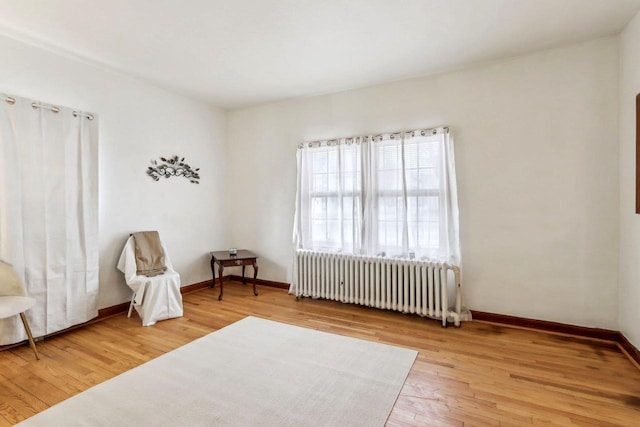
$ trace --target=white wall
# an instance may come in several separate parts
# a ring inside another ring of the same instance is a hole
[[[291,240],[295,191],[295,151],[300,141],[446,125],[454,130],[458,176],[465,304],[472,309],[594,327],[617,329],[618,219],[617,38],[612,37],[572,46],[544,51],[471,69],[312,98],[298,99],[230,112],[228,131],[228,181],[231,189],[227,195],[231,245],[255,249],[260,257],[260,278],[290,282],[293,251]]]
[[[176,269],[182,276],[183,285],[209,280],[211,276],[207,253],[211,249],[228,247],[226,232],[220,219],[226,210],[224,181],[226,173],[226,113],[209,106],[166,91],[147,83],[14,41],[0,36],[2,63],[0,70],[0,92],[67,106],[96,113],[99,117],[100,207],[100,308],[110,306],[129,300],[130,292],[116,268],[117,259],[129,232],[151,229],[159,230]],[[201,168],[201,185],[192,184],[182,177],[155,182],[145,172],[152,159],[172,155],[184,156],[190,165]]]
[[[169,248],[172,259],[186,285],[210,279],[207,251],[231,246],[253,248],[260,256],[260,278],[290,282],[293,249],[291,243],[295,190],[295,149],[300,141],[444,125],[454,130],[458,171],[465,302],[472,309],[595,327],[620,329],[637,347],[640,343],[639,317],[635,302],[640,300],[638,259],[640,226],[633,211],[634,189],[632,94],[639,91],[638,17],[622,36],[620,188],[618,184],[617,67],[617,38],[609,38],[528,55],[466,70],[329,95],[287,101],[228,113],[155,87],[147,83],[0,37],[0,51],[6,59],[0,68],[0,92],[28,97],[98,113],[100,122],[100,192],[101,308],[126,301],[130,294],[115,266],[122,245],[129,232],[144,229],[158,229]],[[203,172],[200,186],[175,178],[156,183],[144,174],[151,158],[178,153]],[[620,243],[620,303],[617,295],[619,239]]]
[[[620,38],[620,95],[619,118],[620,154],[619,160],[620,170],[620,272],[619,295],[619,329],[636,348],[640,348],[640,215],[635,214],[636,133],[635,99],[640,90],[640,12],[627,26]]]

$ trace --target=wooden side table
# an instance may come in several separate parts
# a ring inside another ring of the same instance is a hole
[[[222,300],[223,296],[223,275],[224,267],[235,266],[242,266],[242,276],[243,284],[245,284],[245,268],[247,265],[251,265],[254,271],[253,282],[253,292],[257,297],[258,293],[256,287],[257,276],[258,272],[257,255],[247,250],[238,250],[236,255],[232,255],[227,251],[216,251],[210,252],[211,256],[212,283],[210,287],[213,288],[215,284],[215,264],[218,264],[218,273],[220,284],[220,293],[217,300]]]

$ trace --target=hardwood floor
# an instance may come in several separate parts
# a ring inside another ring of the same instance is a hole
[[[297,302],[283,290],[259,287],[259,297],[252,296],[250,286],[227,281],[223,302],[216,301],[218,290],[205,289],[184,296],[184,317],[160,322],[151,327],[142,327],[137,314],[128,319],[125,314],[38,342],[41,360],[37,361],[28,345],[0,352],[0,426],[11,425],[82,391],[211,332],[250,315],[335,333],[417,349],[419,354],[388,421],[388,426],[468,426],[473,425],[518,426],[535,425],[640,426],[640,372],[613,343],[512,328],[477,322],[466,322],[459,328],[443,329],[437,321],[334,302],[305,299]]]

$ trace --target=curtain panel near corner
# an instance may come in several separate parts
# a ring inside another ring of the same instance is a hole
[[[433,261],[443,262],[460,266],[459,218],[453,140],[451,133],[443,127],[427,132],[417,131],[363,138],[362,146],[364,175],[362,190],[365,198],[363,214],[363,253],[369,255],[379,255],[397,258],[413,257]]]
[[[294,232],[294,240],[298,249],[309,249],[348,253],[360,253],[362,249],[362,220],[363,216],[361,184],[361,153],[359,144],[341,141],[326,145],[300,148],[297,153],[298,172],[297,179],[297,190]]]
[[[381,255],[398,258],[413,257],[460,265],[460,253],[457,190],[452,136],[446,127],[427,131],[416,131],[302,144],[297,153],[298,164],[296,206],[293,238],[297,249],[371,255]]]
[[[24,292],[37,300],[36,305],[26,313],[34,336],[43,336],[87,321],[97,316],[98,276],[98,131],[97,116],[92,120],[65,107],[60,107],[57,113],[49,109],[32,107],[33,100],[16,97],[14,106],[0,100],[0,259],[12,264],[25,286]],[[23,329],[17,317],[0,321],[0,344],[10,344],[26,339]]]

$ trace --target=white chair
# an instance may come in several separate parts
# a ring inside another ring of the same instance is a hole
[[[137,274],[137,268],[135,254],[135,244],[134,237],[130,235],[122,251],[117,267],[124,275],[127,285],[132,289],[133,293],[129,308],[128,316],[129,318],[134,307],[142,319],[143,326],[151,326],[158,321],[183,316],[182,297],[180,291],[181,282],[179,274],[174,270],[165,247],[161,241],[161,245],[165,255],[166,270],[163,274],[151,277]]]
[[[36,303],[36,299],[20,294],[24,292],[19,276],[15,272],[10,265],[4,262],[0,261],[0,319],[8,318],[19,315],[21,319],[31,347],[35,353],[36,359],[40,359],[28,322],[24,313],[32,307]]]

